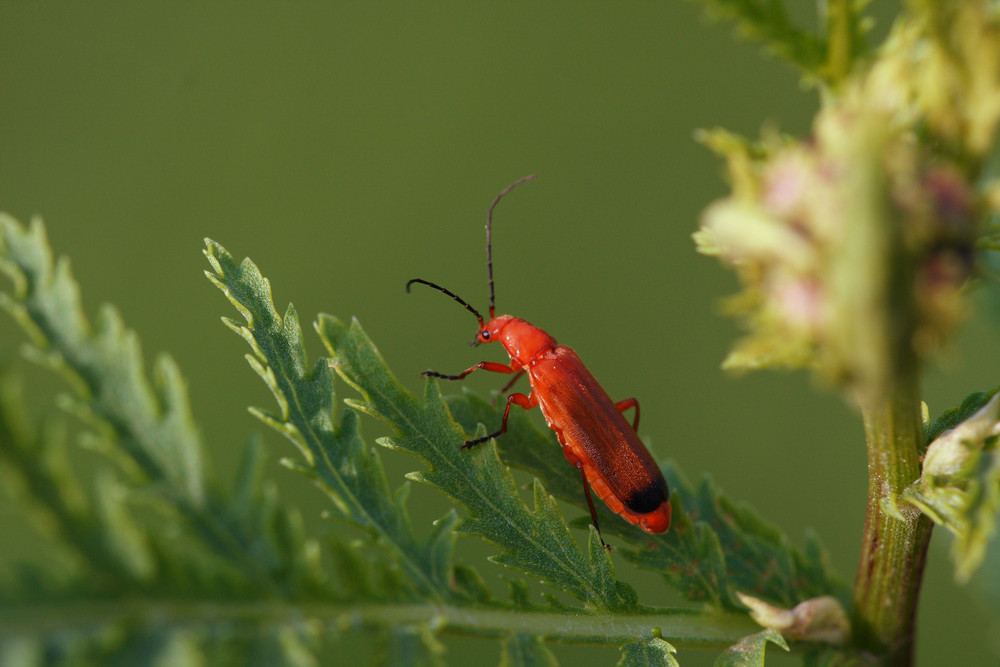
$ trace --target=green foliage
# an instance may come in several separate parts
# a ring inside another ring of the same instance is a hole
[[[967,582],[984,559],[988,542],[993,538],[1000,515],[1000,400],[998,389],[970,394],[960,406],[948,410],[926,429],[927,446],[921,477],[909,486],[901,496],[901,500],[918,508],[936,523],[948,529],[955,537],[952,549],[956,580]]]
[[[251,439],[229,492],[206,473],[183,382],[173,364],[160,360],[155,383],[147,381],[136,338],[107,307],[93,333],[80,307],[78,288],[64,260],[54,262],[39,220],[27,229],[4,217],[0,258],[15,287],[0,300],[32,336],[26,355],[68,376],[74,394],[56,401],[72,415],[84,417],[79,449],[52,418],[40,432],[27,417],[14,382],[0,384],[0,467],[5,501],[31,520],[46,548],[32,564],[0,566],[0,664],[26,665],[116,661],[122,664],[316,664],[335,647],[342,632],[367,632],[375,658],[388,664],[444,664],[443,631],[503,637],[502,664],[556,664],[546,641],[577,641],[621,647],[621,665],[674,665],[674,646],[724,647],[755,628],[734,600],[734,591],[746,589],[780,602],[838,590],[814,542],[802,554],[747,508],[728,502],[707,479],[696,490],[671,466],[666,470],[675,498],[675,527],[666,536],[649,536],[600,507],[604,531],[625,545],[609,556],[590,527],[586,548],[581,548],[553,495],[582,507],[579,475],[563,459],[552,433],[541,433],[519,414],[502,440],[502,457],[492,443],[465,453],[459,449],[465,435],[499,419],[498,408],[468,394],[444,400],[431,380],[418,400],[399,385],[360,326],[321,315],[315,326],[331,356],[309,364],[296,314],[291,305],[281,317],[273,306],[269,283],[250,260],[237,263],[220,245],[207,241],[208,275],[244,318],[225,322],[251,346],[248,362],[273,392],[278,410],[251,412],[298,447],[300,461],[286,462],[328,498],[327,514],[358,527],[365,538],[348,542],[340,530],[321,541],[306,535],[299,514],[281,504],[274,486],[264,479],[266,460],[260,440]],[[358,413],[373,415],[394,431],[379,444],[415,455],[423,467],[408,477],[437,489],[464,508],[465,519],[452,509],[427,530],[417,532],[407,512],[406,485],[392,489],[378,453],[358,433]],[[481,537],[499,550],[491,560],[544,583],[554,591],[543,604],[531,601],[526,582],[513,580],[508,600],[491,593],[478,569],[454,560],[458,534]],[[690,599],[708,604],[700,609],[655,609],[615,577],[615,554],[655,571]],[[525,505],[507,461],[533,474],[531,506]],[[333,369],[359,393],[338,416]]]
[[[592,534],[587,554],[581,550],[569,531],[555,502],[537,481],[533,486],[533,511],[528,510],[518,495],[512,476],[492,447],[479,447],[464,455],[459,451],[465,436],[451,419],[439,394],[437,382],[427,381],[423,402],[414,400],[392,376],[385,372],[384,363],[356,321],[348,326],[331,317],[321,315],[316,328],[332,353],[332,362],[340,375],[363,395],[363,400],[349,400],[348,404],[359,410],[383,419],[393,425],[399,436],[383,441],[386,446],[416,454],[428,464],[429,471],[410,474],[410,478],[433,486],[467,507],[471,515],[458,526],[459,532],[482,537],[504,549],[494,561],[530,574],[561,590],[569,592],[583,602],[607,609],[635,610],[635,591],[615,581],[609,556]]]
[[[318,567],[316,542],[303,534],[299,514],[278,504],[273,487],[261,482],[263,459],[259,442],[249,444],[231,493],[222,493],[201,467],[202,453],[179,372],[167,358],[160,358],[154,385],[147,380],[135,334],[125,329],[114,311],[106,306],[93,332],[81,309],[78,289],[65,260],[53,261],[40,220],[25,229],[6,216],[0,220],[0,264],[13,281],[14,293],[0,292],[0,302],[32,336],[26,355],[66,376],[74,393],[56,401],[91,429],[79,437],[86,450],[68,447],[61,422],[49,417],[39,430],[28,417],[16,384],[7,378],[0,394],[0,464],[5,500],[34,526],[44,547],[28,565],[6,564],[0,582],[0,663],[22,665],[120,661],[124,664],[185,663],[193,652],[208,662],[269,651],[293,665],[294,639],[308,634],[291,607],[267,605],[247,606],[244,600],[302,599],[333,596],[331,583]],[[243,635],[231,631],[235,622],[247,629]]]
[[[1000,392],[1000,387],[984,392],[975,392],[967,396],[960,405],[949,409],[942,413],[933,423],[925,424],[925,448],[947,430],[951,430],[983,408],[986,404],[996,393]]]
[[[953,532],[957,579],[964,582],[982,561],[1000,512],[1000,459],[997,455],[998,416],[982,414],[987,396],[977,396],[930,427],[920,429],[920,381],[924,368],[954,336],[966,312],[967,289],[977,276],[976,250],[997,248],[998,181],[994,172],[997,130],[1000,126],[1000,16],[992,0],[915,1],[904,3],[881,44],[869,53],[865,46],[864,1],[830,0],[819,3],[821,35],[795,29],[785,12],[792,4],[766,0],[708,0],[704,3],[738,22],[745,32],[800,67],[820,91],[820,107],[807,137],[793,139],[766,128],[761,142],[750,142],[720,130],[703,133],[703,141],[726,158],[733,191],[705,208],[695,240],[699,251],[713,256],[736,272],[743,289],[725,305],[749,330],[722,365],[738,371],[780,366],[811,369],[823,383],[838,389],[863,413],[868,450],[869,497],[858,570],[852,597],[854,642],[886,664],[911,665],[915,632],[913,625],[933,521]]]
[[[673,526],[666,534],[650,535],[618,518],[600,502],[596,507],[604,535],[614,535],[631,545],[621,550],[623,556],[642,568],[661,573],[666,582],[692,601],[732,610],[743,609],[734,592],[748,592],[786,607],[812,597],[828,594],[847,600],[847,587],[830,570],[822,547],[814,535],[808,535],[805,552],[795,549],[778,529],[762,520],[750,507],[728,501],[707,476],[696,488],[670,463],[663,467],[674,508]],[[501,459],[535,475],[554,496],[585,508],[579,471],[568,465],[552,432],[540,432],[523,413],[511,412],[506,435],[496,441]],[[467,393],[447,399],[452,415],[467,433],[475,432],[479,424],[499,424],[503,409]],[[586,512],[577,523],[589,524]]]
[[[443,665],[449,632],[495,642],[501,665],[555,665],[552,643],[569,642],[620,648],[619,666],[677,665],[676,648],[725,648],[717,665],[763,665],[767,642],[802,653],[806,665],[830,667],[868,656],[886,663],[907,664],[930,524],[915,508],[955,534],[956,577],[964,582],[996,553],[986,553],[1000,514],[1000,394],[974,394],[920,432],[916,418],[921,365],[955,332],[975,249],[998,249],[998,181],[985,178],[1000,119],[1000,25],[994,0],[911,1],[876,52],[867,50],[866,0],[820,0],[818,30],[801,29],[782,0],[700,0],[713,15],[734,21],[743,34],[800,69],[822,92],[822,107],[808,139],[767,135],[757,144],[716,129],[703,139],[728,159],[734,194],[708,208],[697,245],[736,268],[747,289],[728,304],[755,333],[726,362],[730,367],[812,366],[860,403],[869,440],[871,488],[860,569],[853,596],[854,644],[848,647],[847,587],[832,573],[815,535],[800,549],[747,506],[727,499],[709,478],[693,484],[671,463],[664,466],[675,514],[671,532],[650,536],[598,504],[600,522],[617,551],[608,554],[590,523],[577,470],[566,464],[555,437],[516,412],[505,437],[467,452],[460,443],[500,421],[501,408],[468,394],[444,398],[433,379],[414,397],[399,383],[359,324],[320,314],[314,325],[328,356],[310,363],[298,315],[292,305],[279,314],[268,281],[248,258],[239,263],[221,246],[207,239],[208,277],[243,318],[223,321],[251,347],[246,359],[272,393],[277,407],[250,412],[297,447],[299,457],[282,462],[319,491],[336,528],[324,537],[308,536],[301,517],[265,478],[267,458],[259,438],[251,438],[229,485],[209,475],[181,373],[169,356],[158,356],[149,378],[137,339],[110,305],[90,323],[66,259],[54,260],[39,219],[27,228],[0,214],[0,268],[12,281],[0,304],[28,334],[25,356],[65,377],[70,390],[52,401],[63,413],[33,421],[15,379],[0,377],[0,510],[36,531],[30,562],[0,561],[0,665],[95,664],[322,664],[340,657],[344,635],[362,636],[373,661],[393,665]],[[408,483],[391,483],[381,461],[387,450],[408,453],[418,469],[406,477],[444,494],[455,506],[430,525],[415,524],[408,513]],[[657,574],[692,607],[666,608],[617,578],[622,561]],[[487,543],[491,563],[459,562],[460,535]],[[360,436],[362,414],[378,420],[392,434],[371,444]],[[486,586],[496,564],[516,573],[505,596]],[[743,605],[769,629],[756,633]]]
[[[652,639],[629,643],[621,646],[621,660],[617,663],[619,667],[680,667],[674,656],[676,650],[667,642],[659,638]]]
[[[277,415],[257,408],[252,413],[294,443],[304,457],[306,463],[292,466],[308,476],[332,500],[331,512],[367,530],[382,548],[391,553],[403,570],[406,580],[415,584],[417,591],[430,599],[445,600],[455,593],[449,586],[452,538],[448,529],[455,520],[453,516],[445,517],[440,524],[441,529],[421,541],[413,535],[404,504],[405,493],[393,493],[389,488],[380,459],[360,437],[356,412],[345,411],[339,425],[333,422],[335,399],[332,375],[325,359],[309,367],[297,315],[290,305],[282,319],[274,308],[269,283],[248,259],[238,265],[225,249],[207,240],[205,253],[214,270],[205,274],[224,292],[246,321],[246,326],[224,317],[224,323],[247,341],[253,351],[246,359],[272,391],[279,406]]]
[[[182,501],[194,508],[203,506],[205,493],[199,439],[187,405],[185,385],[173,360],[165,355],[158,357],[155,369],[155,384],[151,385],[145,375],[137,336],[126,329],[116,309],[107,305],[100,311],[95,331],[82,311],[78,286],[72,278],[68,260],[53,261],[41,221],[36,217],[26,231],[8,216],[0,216],[0,231],[5,249],[0,268],[14,282],[14,293],[0,295],[0,303],[31,335],[30,354],[39,362],[53,367],[73,383],[78,395],[72,407],[96,420],[119,440],[131,459],[151,481],[169,485]]]
[[[528,634],[516,634],[507,638],[504,642],[501,660],[501,667],[555,667],[558,663],[553,655],[545,646],[540,637]]]
[[[754,665],[763,665],[765,649],[768,642],[776,644],[787,651],[788,646],[781,634],[770,627],[760,632],[743,638],[738,643],[731,647],[715,661],[714,667],[748,667]]]
[[[826,30],[822,33],[812,32],[796,26],[786,7],[786,3],[779,0],[695,0],[705,6],[711,18],[731,21],[736,24],[741,35],[748,39],[763,43],[767,51],[795,65],[808,77],[820,79],[829,84],[838,84],[848,73],[855,62],[868,51],[864,40],[872,22],[862,12],[868,0],[825,0],[817,4],[820,22]]]

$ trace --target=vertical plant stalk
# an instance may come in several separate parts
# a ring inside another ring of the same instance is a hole
[[[926,555],[933,523],[913,507],[905,504],[895,507],[894,499],[921,473],[918,448],[923,436],[920,417],[919,382],[914,375],[911,381],[900,381],[887,393],[884,401],[874,401],[862,406],[868,449],[869,489],[863,542],[854,589],[854,633],[858,645],[880,657],[880,664],[888,666],[907,666],[913,664],[916,614]]]
[[[864,421],[868,452],[869,487],[864,533],[854,591],[854,633],[857,646],[872,653],[884,667],[912,665],[916,609],[932,523],[912,506],[896,507],[895,499],[920,475],[919,448],[923,440],[920,403],[920,362],[914,344],[919,321],[915,299],[917,261],[908,248],[905,220],[891,200],[891,185],[885,170],[885,155],[891,154],[897,145],[888,121],[875,112],[858,117],[843,140],[831,144],[842,165],[847,165],[842,188],[846,228],[832,283],[838,306],[833,350],[847,360]]]

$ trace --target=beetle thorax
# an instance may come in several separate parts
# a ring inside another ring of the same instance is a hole
[[[490,332],[490,342],[500,341],[511,359],[521,365],[528,365],[530,361],[544,351],[553,348],[557,345],[556,340],[544,331],[522,319],[507,315],[494,317],[485,328]]]

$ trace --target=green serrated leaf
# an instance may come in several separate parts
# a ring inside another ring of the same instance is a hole
[[[509,416],[507,433],[496,441],[496,446],[502,460],[536,475],[543,481],[547,490],[554,496],[571,502],[583,508],[587,508],[584,491],[579,471],[567,462],[555,437],[549,430],[542,431],[534,427],[527,415],[521,412],[512,412]],[[468,432],[473,432],[479,424],[488,424],[492,427],[500,422],[503,409],[469,393],[446,397],[448,406],[455,419]],[[608,534],[615,534],[631,542],[645,544],[649,536],[639,528],[627,523],[619,516],[611,511],[602,502],[594,502],[602,530]],[[586,509],[571,523],[585,528],[591,525],[590,510]]]
[[[132,518],[126,506],[127,491],[109,471],[98,474],[94,487],[92,503],[96,510],[102,528],[104,546],[124,568],[130,577],[136,580],[150,580],[156,573],[156,564],[143,530]]]
[[[732,594],[738,589],[787,607],[806,599],[828,594],[844,599],[848,596],[846,587],[829,569],[826,556],[814,536],[810,537],[808,553],[803,553],[790,545],[786,537],[772,525],[765,522],[748,505],[731,503],[706,476],[696,492],[673,465],[666,465],[663,472],[680,503],[675,515],[686,513],[692,524],[686,524],[683,519],[678,521],[677,530],[655,539],[660,548],[643,555],[633,550],[626,555],[649,567],[659,555],[659,570],[678,587],[696,585],[692,590],[700,595],[711,594],[724,608],[737,608]]]
[[[559,510],[540,484],[535,486],[535,511],[530,513],[518,495],[511,473],[498,457],[494,445],[485,444],[468,451],[460,450],[466,436],[452,420],[435,381],[427,381],[422,402],[410,395],[387,369],[384,361],[356,321],[347,326],[332,316],[320,315],[316,326],[331,355],[331,363],[344,380],[360,392],[362,399],[348,402],[357,409],[384,420],[398,431],[392,440],[395,447],[420,457],[428,464],[428,469],[410,477],[435,487],[467,507],[471,515],[459,528],[462,532],[480,536],[504,549],[493,561],[527,572],[583,601],[605,608],[619,608],[624,604],[615,587],[573,540]]]
[[[89,493],[78,481],[70,464],[61,427],[50,421],[39,433],[25,419],[27,412],[20,398],[20,387],[8,377],[0,380],[0,468],[6,493],[21,504],[22,510],[31,517],[31,524],[42,534],[57,541],[61,549],[73,551],[73,557],[93,568],[93,576],[127,579],[129,574],[141,577],[149,572],[151,564],[131,521],[126,517],[117,483],[101,478]],[[103,482],[110,484],[107,495],[98,492]]]
[[[262,484],[265,460],[263,443],[259,435],[253,434],[249,440],[238,465],[232,496],[232,504],[236,513],[242,513],[248,516],[251,508],[259,503],[259,490]]]
[[[541,638],[534,635],[517,634],[509,636],[505,639],[501,656],[500,667],[557,667],[558,662],[553,654],[545,645]]]
[[[451,577],[453,570],[453,558],[456,535],[455,528],[461,522],[456,512],[453,510],[434,523],[434,528],[428,538],[428,553],[434,570],[439,578],[443,579]],[[408,490],[408,486],[403,485],[402,490]]]
[[[655,637],[625,644],[620,648],[621,656],[616,666],[621,667],[680,667],[675,657],[676,649],[663,639]]]
[[[481,574],[475,569],[459,563],[454,566],[453,574],[456,588],[464,594],[466,598],[471,601],[483,604],[492,601],[493,596]]]
[[[71,468],[45,437],[16,435],[0,418],[0,466],[18,472],[27,497],[53,516],[53,525],[76,526],[80,564],[60,571],[41,562],[14,572],[0,570],[0,651],[5,656],[60,656],[72,664],[245,664],[253,657],[268,663],[314,664],[316,644],[340,631],[369,631],[386,638],[391,664],[440,664],[439,631],[508,638],[509,662],[547,664],[552,656],[536,637],[611,645],[636,643],[622,653],[653,664],[670,664],[672,648],[658,638],[662,632],[688,646],[721,646],[749,632],[746,615],[697,610],[653,610],[640,606],[635,590],[615,578],[614,563],[581,510],[578,523],[588,528],[586,549],[581,549],[550,492],[584,503],[578,472],[566,464],[551,436],[538,442],[529,430],[524,441],[546,444],[531,491],[533,505],[526,506],[510,472],[491,443],[462,452],[463,428],[455,424],[433,381],[419,399],[403,391],[357,323],[349,327],[324,316],[317,325],[338,372],[362,393],[342,412],[335,408],[334,376],[326,359],[309,362],[295,309],[277,314],[268,282],[249,260],[238,264],[219,245],[208,242],[212,281],[227,295],[246,322],[229,324],[249,344],[251,364],[276,396],[274,413],[255,412],[305,453],[292,465],[331,499],[328,515],[364,528],[367,538],[345,545],[339,533],[321,547],[307,532],[298,513],[281,506],[274,485],[261,478],[264,455],[259,442],[251,440],[229,495],[213,480],[203,480],[199,503],[180,481],[192,463],[176,443],[152,463],[170,471],[156,477],[147,461],[131,455],[142,475],[116,474],[92,481],[90,467]],[[16,286],[7,301],[38,333],[36,353],[57,368],[70,371],[83,390],[74,400],[74,412],[98,417],[104,425],[87,457],[144,450],[128,440],[130,428],[158,428],[164,438],[184,438],[194,432],[182,377],[169,359],[156,362],[153,383],[145,381],[138,341],[112,309],[103,310],[93,334],[81,318],[79,336],[55,345],[43,317],[26,306],[33,300],[77,307],[80,299],[65,263],[54,262],[43,246],[35,264],[50,267],[58,295],[36,295],[28,271],[7,261]],[[388,421],[397,433],[383,443],[420,457],[428,466],[412,477],[435,486],[470,510],[468,519],[450,511],[418,540],[406,513],[407,484],[390,489],[378,452],[359,437],[357,409]],[[476,570],[453,562],[456,531],[473,532],[500,546],[497,559],[580,599],[586,606],[570,606],[552,593],[535,603],[524,583],[512,584],[511,603],[498,603]],[[629,544],[656,549],[656,541],[601,507],[609,533]],[[114,342],[119,346],[117,366],[81,365],[66,350],[85,348],[100,356]],[[722,553],[717,533],[685,516],[678,524],[698,536],[697,550]],[[58,474],[82,488],[78,502],[44,489],[60,485]],[[719,569],[706,568],[705,586],[724,591],[725,561],[719,556]],[[145,419],[149,400],[156,406],[160,421]],[[111,372],[123,371],[121,384],[107,384]],[[92,386],[124,391],[90,395]],[[28,257],[40,247],[29,243],[22,250]],[[513,435],[524,421],[512,417]],[[10,637],[29,638],[15,646]]]
[[[123,446],[151,479],[167,482],[194,506],[200,506],[205,499],[200,440],[189,410],[184,383],[172,362],[164,358],[158,362],[155,387],[147,381],[136,335],[125,328],[117,311],[112,306],[104,306],[99,312],[96,327],[92,328],[83,313],[79,290],[65,259],[53,260],[42,222],[36,217],[27,230],[9,216],[0,215],[0,267],[14,279],[15,292],[5,302],[32,338],[36,348],[47,355],[48,361],[71,379],[75,387],[81,388],[79,400],[113,429]]]
[[[792,63],[808,74],[819,76],[827,59],[827,46],[822,38],[794,26],[782,2],[771,0],[696,0],[704,6],[713,19],[733,21],[738,27],[740,34],[745,38],[763,43],[768,51]]]
[[[671,464],[662,467],[671,492],[673,523],[666,535],[649,535],[612,513],[602,502],[595,505],[603,532],[631,543],[636,548],[620,550],[625,557],[641,567],[660,572],[670,584],[690,600],[734,610],[743,608],[735,596],[735,590],[747,591],[785,606],[828,593],[847,598],[847,587],[831,572],[826,554],[814,533],[807,534],[805,551],[795,550],[775,527],[763,521],[750,507],[728,501],[707,477],[696,489]],[[567,463],[554,434],[537,430],[523,414],[510,413],[507,433],[496,442],[503,460],[539,476],[553,495],[586,508],[579,472]],[[448,404],[457,421],[470,433],[479,424],[499,424],[503,409],[469,394],[448,397]],[[580,524],[589,525],[589,515],[584,511]]]
[[[306,467],[315,473],[311,478],[331,500],[337,514],[368,531],[386,548],[393,552],[420,591],[431,598],[442,599],[450,596],[449,573],[441,570],[441,564],[451,561],[442,551],[450,549],[451,543],[435,535],[424,541],[418,541],[414,534],[402,499],[390,492],[379,455],[359,437],[356,413],[350,410],[344,412],[339,424],[334,424],[333,409],[335,398],[332,374],[324,358],[309,366],[296,311],[290,305],[282,319],[271,301],[270,284],[252,261],[246,259],[239,263],[219,244],[206,239],[205,254],[214,270],[206,274],[237,308],[246,321],[245,325],[229,324],[245,339],[251,342],[254,355],[252,364],[274,393],[281,414],[266,416],[265,422],[293,442],[306,456]],[[385,369],[372,368],[373,373],[387,374]]]
[[[765,659],[765,649],[768,642],[773,643],[788,651],[789,647],[780,633],[773,629],[768,628],[760,632],[746,637],[731,647],[714,662],[714,667],[763,667]]]
[[[510,596],[515,608],[530,609],[537,606],[530,601],[530,592],[526,581],[522,579],[512,580],[508,579],[507,583],[510,590]]]

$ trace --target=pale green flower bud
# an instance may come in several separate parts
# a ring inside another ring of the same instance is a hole
[[[971,458],[975,457],[988,440],[1000,434],[1000,393],[996,393],[988,403],[970,417],[951,430],[944,432],[929,445],[924,458],[923,469],[923,477],[936,479],[939,483],[946,483],[947,479],[962,473]]]

